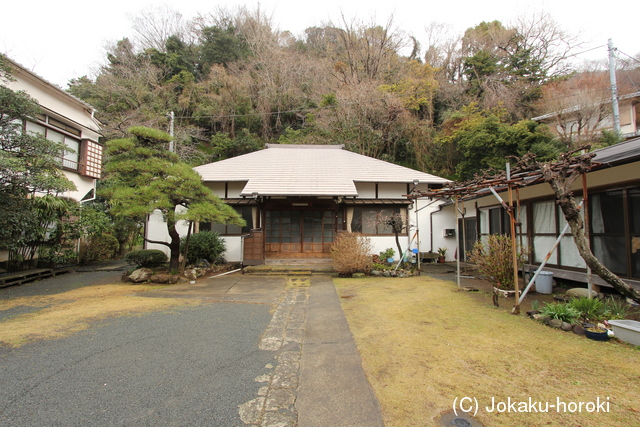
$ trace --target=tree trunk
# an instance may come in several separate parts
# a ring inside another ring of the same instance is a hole
[[[180,252],[180,236],[175,227],[175,222],[170,220],[167,222],[168,232],[171,239],[168,245],[170,249],[170,271],[178,271],[180,266],[179,264]]]
[[[584,232],[584,223],[580,214],[580,210],[570,191],[571,186],[581,173],[575,170],[567,179],[559,174],[554,173],[547,165],[543,165],[542,170],[545,178],[552,188],[556,195],[556,199],[562,210],[567,221],[570,226],[575,243],[581,256],[592,271],[623,295],[630,298],[639,303],[640,303],[640,292],[629,285],[605,267],[594,255],[589,247],[587,239]]]

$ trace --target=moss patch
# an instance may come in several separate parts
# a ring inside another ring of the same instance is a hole
[[[88,328],[92,321],[113,317],[167,309],[172,307],[199,304],[199,300],[168,298],[147,298],[134,294],[160,288],[159,286],[107,284],[109,285],[88,286],[53,295],[14,298],[9,300],[0,300],[0,311],[14,311],[19,314],[0,321],[0,345],[18,347],[26,343],[41,339],[60,338]]]

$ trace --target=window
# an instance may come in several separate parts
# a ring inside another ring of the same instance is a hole
[[[213,231],[217,232],[221,235],[235,235],[248,234],[253,227],[253,214],[254,206],[232,206],[241,216],[246,221],[246,225],[242,227],[229,224],[205,223],[200,223],[199,230],[202,231]]]
[[[351,224],[351,228],[353,232],[360,232],[364,234],[379,235],[394,235],[393,229],[386,221],[395,215],[406,216],[406,208],[398,206],[379,206],[371,205],[369,206],[360,206],[354,207],[353,217]],[[405,228],[403,234],[407,233]]]
[[[625,211],[625,192],[621,190],[615,190],[592,195],[590,199],[592,239],[592,249],[596,257],[611,271],[619,275],[628,276],[628,264],[626,240]]]
[[[62,167],[78,171],[79,167],[80,140],[77,139],[70,136],[49,128],[39,123],[26,122],[26,130],[31,133],[45,136],[48,140],[64,144],[68,148],[66,149],[62,159]],[[50,119],[51,122],[54,119]]]

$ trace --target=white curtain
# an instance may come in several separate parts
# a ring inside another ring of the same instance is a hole
[[[255,207],[252,207],[252,227],[253,229],[257,229],[259,226],[259,220],[258,213],[259,211],[257,206],[253,206]]]
[[[347,232],[352,232],[352,226],[351,224],[353,219],[354,211],[354,207],[347,207],[346,210],[346,216]]]

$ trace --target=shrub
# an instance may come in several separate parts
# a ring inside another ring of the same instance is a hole
[[[149,268],[154,268],[159,266],[168,261],[167,255],[160,250],[150,249],[146,249],[144,250],[139,250],[130,252],[126,254],[125,259],[127,261],[135,264],[140,267]]]
[[[395,254],[395,250],[393,248],[389,248],[379,253],[381,254],[378,256],[382,259],[381,260],[386,262],[389,258],[393,258]]]
[[[39,261],[47,264],[52,267],[56,267],[76,264],[78,261],[78,254],[73,248],[63,248],[60,244],[52,246],[40,247],[38,250],[38,257]]]
[[[226,250],[226,246],[225,241],[221,238],[217,232],[203,231],[190,236],[187,258],[188,263],[195,263],[202,259],[204,259],[212,263],[220,263],[221,257]],[[184,249],[186,242],[186,237],[181,238],[181,253],[184,253]]]
[[[338,233],[331,249],[331,256],[334,268],[339,275],[350,275],[357,272],[366,273],[370,272],[372,265],[372,256],[371,258],[372,247],[369,238],[359,233]]]
[[[481,241],[476,242],[469,254],[469,260],[473,263],[477,265],[479,271],[483,274],[498,288],[504,290],[512,290],[515,288],[513,267],[512,248],[511,237],[502,235],[490,235],[487,239],[486,244]],[[518,248],[518,267],[522,266],[528,254],[528,248]]]
[[[103,234],[91,236],[83,246],[80,257],[80,262],[83,264],[87,264],[96,261],[107,259],[113,259],[118,253],[120,245],[116,237],[109,234]]]
[[[603,313],[603,305],[602,301],[596,298],[580,297],[582,298],[575,298],[569,302],[569,306],[575,309],[580,313],[580,317],[584,320],[596,320],[601,318]]]
[[[602,308],[602,317],[609,320],[620,319],[624,319],[627,315],[629,310],[629,306],[626,302],[621,300],[617,300],[612,297],[610,297],[604,300]]]
[[[545,306],[540,310],[540,314],[546,317],[554,319],[558,319],[568,323],[575,323],[580,316],[580,312],[566,303],[557,302],[555,303],[545,303]]]

